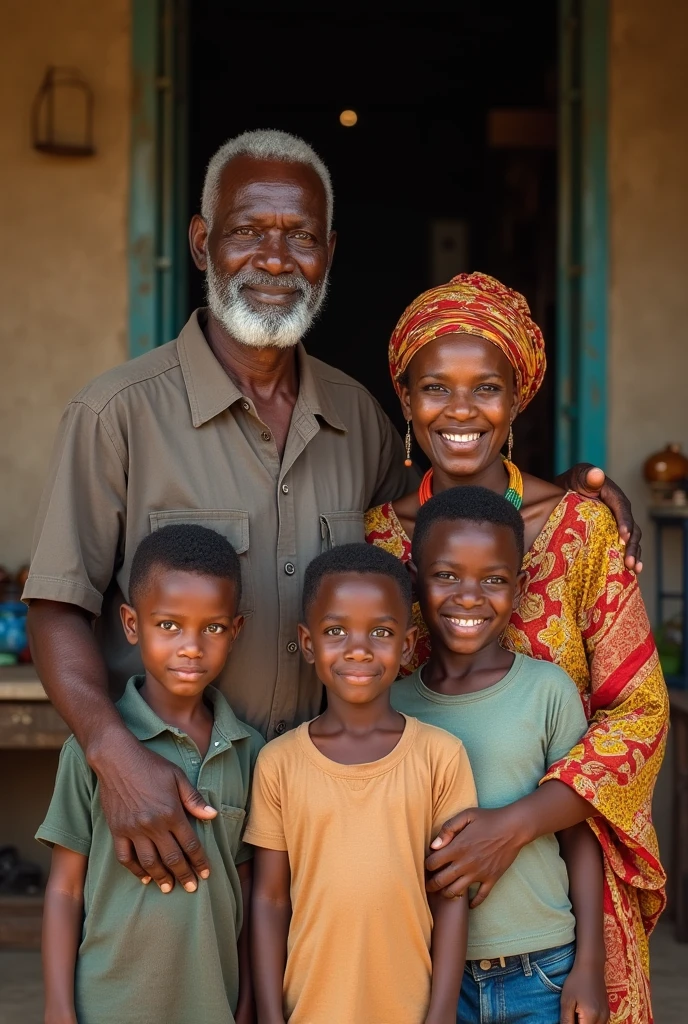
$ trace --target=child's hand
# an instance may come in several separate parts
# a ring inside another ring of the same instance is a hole
[[[561,1024],[607,1024],[610,1014],[604,976],[603,964],[586,965],[576,961],[564,984],[561,997]]]

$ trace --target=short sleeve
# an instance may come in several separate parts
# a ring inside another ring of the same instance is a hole
[[[569,685],[566,689],[567,698],[561,701],[556,709],[551,723],[546,756],[546,765],[548,770],[556,762],[570,753],[586,733],[588,725],[580,696],[574,682],[569,679]]]
[[[252,794],[253,781],[255,774],[255,768],[257,759],[261,749],[265,745],[265,741],[261,735],[254,729],[246,727],[250,729],[250,767],[249,794],[246,806],[247,819],[250,813]],[[244,841],[245,830],[238,848],[236,855],[234,859],[237,866],[253,858],[253,847]]]
[[[433,813],[432,838],[436,837],[444,823],[452,817],[469,807],[477,807],[478,801],[474,779],[467,753],[463,745],[457,739],[458,749],[435,780],[433,787]]]
[[[126,515],[127,478],[121,456],[101,416],[84,402],[74,401],[67,407],[59,428],[37,517],[30,572],[23,594],[23,600],[42,599],[74,604],[95,615],[100,613],[103,595],[115,571]]]
[[[267,849],[282,851],[287,850],[282,813],[280,783],[279,776],[265,749],[258,757],[256,764],[251,795],[251,807],[247,827],[244,834],[244,842]]]
[[[71,737],[63,746],[60,756],[54,791],[46,817],[34,837],[41,843],[49,847],[58,845],[87,856],[90,852],[92,832],[92,805],[95,788],[95,778],[75,740]]]

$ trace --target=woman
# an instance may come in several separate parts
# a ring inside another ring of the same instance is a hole
[[[480,903],[523,846],[532,839],[588,819],[604,850],[606,973],[612,1023],[650,1024],[648,937],[664,905],[664,881],[651,814],[651,795],[665,747],[668,707],[666,690],[636,577],[626,566],[616,525],[606,507],[519,471],[511,460],[512,422],[539,390],[545,371],[544,341],[523,297],[484,274],[464,274],[419,296],[402,315],[389,344],[390,371],[408,424],[407,455],[410,460],[411,432],[432,464],[418,491],[366,513],[367,539],[408,560],[417,509],[434,493],[459,485],[483,485],[503,494],[521,510],[525,524],[527,585],[502,642],[510,649],[560,664],[577,683],[591,727],[582,742],[549,772],[538,792],[505,809],[470,811],[445,825],[445,837],[457,836],[428,860],[432,870],[442,867],[433,884],[438,888],[458,881],[457,890],[478,879],[483,883],[472,905]],[[415,666],[428,657],[428,634],[415,607],[420,632]]]

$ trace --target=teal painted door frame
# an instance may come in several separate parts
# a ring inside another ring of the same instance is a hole
[[[130,176],[128,266],[129,272],[129,351],[131,356],[137,356],[175,337],[186,316],[186,161],[187,87],[186,0],[132,0],[132,73],[133,77]]]
[[[608,216],[607,179],[607,112],[608,0],[559,0],[559,196],[557,309],[556,466],[558,473],[579,460],[606,466],[607,393]]]

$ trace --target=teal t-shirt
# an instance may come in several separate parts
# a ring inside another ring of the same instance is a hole
[[[473,770],[480,807],[497,808],[513,802],[534,791],[550,766],[569,752],[586,732],[587,723],[577,688],[568,675],[556,665],[516,654],[513,665],[503,680],[479,692],[455,696],[441,695],[427,688],[422,681],[422,668],[392,687],[392,704],[397,710],[448,731],[463,741]],[[468,959],[494,958],[551,948],[574,940],[575,924],[568,895],[568,877],[555,835],[542,836],[524,848],[481,905],[470,912],[469,923]]]
[[[249,800],[252,770],[263,740],[253,729],[238,720],[222,694],[208,686],[205,697],[213,704],[214,720],[211,742],[204,758],[188,735],[161,720],[138,693],[143,678],[133,676],[117,706],[126,725],[145,746],[178,766],[219,814],[208,822],[190,819],[203,844],[211,870],[208,881],[200,880],[198,890],[190,895],[177,883],[171,893],[163,895],[154,881],[145,886],[117,861],[112,837],[100,803],[98,781],[73,735],[63,744],[51,807],[35,838],[47,845],[57,844],[88,857],[84,896],[84,922],[75,975],[75,1003],[79,1024],[233,1024],[239,984],[237,941],[242,922],[242,901],[237,866],[252,856],[252,850],[242,842],[243,823]]]

